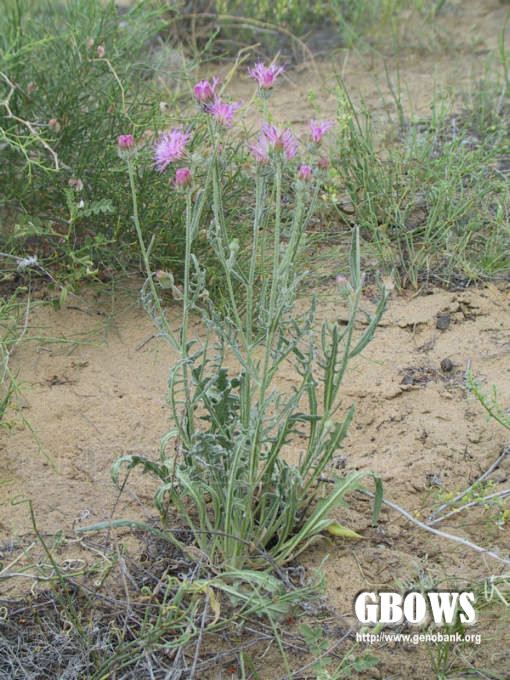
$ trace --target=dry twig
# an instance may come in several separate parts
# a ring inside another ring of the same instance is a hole
[[[15,91],[21,89],[9,79],[6,74],[0,71],[0,75],[8,85],[10,88],[8,95],[0,104],[5,108],[7,114],[7,118],[14,120],[26,127],[30,132],[52,156],[55,167],[57,171],[62,167],[69,169],[68,167],[59,162],[58,155],[46,141],[41,136],[35,128],[33,123],[16,116],[12,111],[10,107],[10,100]]]

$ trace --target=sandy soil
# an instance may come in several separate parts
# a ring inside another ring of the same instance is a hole
[[[68,344],[40,341],[23,345],[13,359],[24,387],[22,413],[36,433],[41,449],[22,422],[2,434],[2,497],[0,515],[5,558],[10,539],[24,546],[32,533],[26,504],[11,505],[13,498],[32,498],[40,532],[50,535],[60,530],[72,541],[72,525],[91,524],[111,517],[116,492],[109,478],[110,466],[119,455],[136,452],[157,458],[160,436],[170,427],[169,412],[164,400],[166,376],[173,355],[156,339],[137,349],[154,332],[151,323],[130,296],[120,295],[111,300],[95,300],[96,307],[106,310],[113,301],[115,317],[100,317],[72,309],[54,311],[42,307],[31,315],[33,333],[66,339]],[[467,488],[497,458],[508,441],[506,430],[487,420],[481,406],[466,392],[464,380],[467,365],[487,389],[495,384],[502,406],[510,402],[510,284],[460,292],[437,291],[423,297],[393,297],[373,342],[351,366],[344,384],[345,406],[356,403],[357,413],[339,463],[346,470],[372,470],[384,479],[386,498],[425,519],[434,501]],[[370,527],[371,508],[363,499],[353,499],[351,508],[336,510],[336,519],[363,535],[364,541],[322,543],[308,550],[299,561],[308,568],[316,568],[327,553],[327,594],[339,613],[351,620],[354,594],[368,586],[394,586],[398,581],[416,585],[425,578],[437,583],[477,581],[502,572],[503,564],[477,555],[463,546],[423,533],[393,511],[384,510],[378,527]],[[507,555],[510,551],[510,525],[496,526],[497,506],[484,511],[472,510],[441,524],[440,528]],[[115,518],[143,518],[155,515],[150,503],[155,486],[148,477],[133,474],[115,510]],[[322,314],[331,320],[346,318],[342,302],[335,298],[333,285],[321,304]],[[508,488],[510,457],[491,476],[494,492]],[[502,656],[498,667],[510,669],[510,658],[499,643],[480,648]],[[413,648],[407,655],[406,669],[419,662],[425,651]],[[445,331],[437,328],[438,314],[450,314],[450,325]],[[446,373],[439,368],[442,359],[450,359],[454,368]],[[478,624],[492,638],[488,624],[493,617]],[[6,590],[19,589],[21,584],[12,578]],[[64,551],[62,559],[78,553]],[[364,303],[369,310],[373,303],[367,298]],[[46,453],[55,469],[44,459]]]

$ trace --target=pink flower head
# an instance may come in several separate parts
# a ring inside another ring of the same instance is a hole
[[[61,128],[61,126],[57,119],[53,118],[48,121],[48,126],[53,130],[56,132],[59,132]]]
[[[160,138],[154,149],[155,161],[155,165],[160,172],[164,171],[169,164],[175,161],[183,158],[185,147],[190,137],[190,133],[184,133],[181,127],[172,129],[169,134],[163,134]]]
[[[105,49],[102,45],[98,45],[97,49],[98,57],[101,58],[103,57],[105,53]]]
[[[202,80],[197,83],[194,87],[194,95],[196,100],[202,103],[210,102],[214,99],[214,95],[215,89],[219,81],[219,78],[213,76],[212,83],[206,80]]]
[[[263,135],[271,147],[277,151],[284,151],[287,161],[296,156],[298,148],[298,143],[291,130],[287,129],[280,131],[273,125],[263,124],[261,128]]]
[[[318,162],[318,164],[319,168],[323,169],[327,169],[331,166],[331,162],[329,158],[325,157],[321,157]]]
[[[189,168],[185,167],[176,170],[175,179],[174,183],[176,187],[181,188],[186,188],[191,184],[192,180],[192,176]]]
[[[129,150],[134,148],[134,139],[132,135],[128,134],[129,135],[119,135],[118,138],[118,145],[119,149],[124,150]]]
[[[312,171],[310,166],[304,165],[305,166],[300,166],[298,170],[298,179],[308,182],[312,179]]]
[[[207,111],[216,118],[216,120],[226,127],[232,127],[233,114],[240,108],[241,102],[230,104],[223,102],[217,97],[212,104],[207,106]]]
[[[250,145],[250,149],[259,163],[267,165],[270,161],[270,152],[273,151],[284,153],[288,161],[297,154],[298,143],[290,129],[279,131],[275,126],[267,124],[263,124],[261,129],[262,135],[258,137],[257,144]]]
[[[277,77],[284,71],[284,67],[280,66],[275,62],[268,67],[267,68],[261,60],[255,64],[253,68],[249,68],[248,71],[249,76],[257,81],[259,88],[267,90],[272,89]]]
[[[254,155],[257,162],[263,165],[267,165],[270,161],[268,151],[269,153],[268,140],[263,136],[258,138],[257,144],[253,145],[250,145],[250,149]]]
[[[68,183],[70,187],[74,189],[76,191],[82,191],[83,189],[83,183],[81,179],[77,178],[70,178]]]
[[[318,144],[321,142],[322,137],[327,130],[333,127],[334,123],[329,121],[317,121],[313,119],[310,122],[310,135],[313,141]]]

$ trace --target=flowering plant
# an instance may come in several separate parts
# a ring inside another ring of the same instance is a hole
[[[225,196],[218,159],[224,127],[209,125],[210,149],[200,187],[193,186],[192,171],[187,167],[176,169],[174,185],[186,195],[186,238],[183,288],[175,286],[172,274],[152,272],[138,217],[132,157],[127,158],[132,190],[135,220],[148,278],[142,290],[142,298],[157,327],[178,354],[169,378],[169,398],[175,427],[163,438],[159,463],[139,455],[119,458],[111,472],[118,484],[121,465],[142,466],[162,480],[154,500],[166,525],[168,504],[174,505],[193,533],[197,546],[208,555],[209,562],[225,569],[265,568],[269,564],[284,564],[300,552],[324,529],[339,536],[347,531],[328,515],[332,509],[344,502],[345,494],[359,487],[366,473],[353,471],[343,478],[337,477],[328,493],[321,483],[322,476],[347,433],[355,409],[352,405],[338,422],[340,386],[349,361],[366,347],[375,331],[385,305],[385,292],[362,334],[353,335],[363,284],[360,268],[358,229],[353,232],[350,279],[344,286],[351,317],[342,330],[336,322],[325,321],[317,334],[314,299],[306,313],[296,314],[295,305],[298,288],[307,278],[298,266],[307,243],[306,228],[316,207],[320,180],[309,164],[301,164],[297,173],[292,164],[300,149],[292,131],[264,123],[257,144],[250,147],[256,161],[251,255],[246,268],[239,263],[239,241],[228,232],[225,221]],[[192,249],[205,215],[206,199],[212,194],[212,220],[208,218],[208,238],[222,269],[225,296],[221,308],[214,304],[207,290],[205,273]],[[161,137],[155,148],[156,168],[162,172],[172,163],[183,159],[191,133],[176,127]],[[168,321],[154,282],[161,281],[182,304],[182,327],[176,333]],[[291,218],[284,216],[282,185],[284,173],[295,174],[295,204]],[[202,110],[230,126],[236,105],[224,105],[217,99]],[[282,391],[277,380],[282,369],[293,365],[294,379],[291,392]],[[201,316],[206,336],[189,338],[189,320],[192,313]],[[289,463],[284,453],[299,440],[303,442],[298,464]],[[382,491],[380,479],[376,478],[375,522],[380,506]],[[317,143],[330,124],[313,122]],[[178,442],[178,456],[166,453],[171,440]],[[224,359],[228,353],[236,359],[235,371]],[[286,225],[286,238],[282,240],[282,225]],[[169,540],[179,543],[170,531]]]
[[[215,97],[215,91],[217,84],[218,86],[219,79],[218,77],[214,77],[211,84],[208,80],[203,80],[197,83],[194,87],[194,95],[196,100],[201,103],[207,103],[213,101]]]
[[[317,144],[321,143],[322,138],[326,131],[333,127],[333,123],[330,121],[324,121],[320,122],[313,119],[310,122],[310,136],[313,142]]]
[[[232,127],[234,113],[240,108],[241,102],[229,104],[218,98],[214,100],[214,102],[206,107],[206,111],[212,115],[219,123],[226,127]]]
[[[183,158],[185,153],[185,148],[190,138],[190,132],[185,132],[180,128],[173,128],[170,133],[161,135],[154,149],[155,165],[160,172],[164,171],[170,163]]]
[[[284,67],[280,66],[275,62],[268,67],[267,68],[263,62],[259,61],[252,67],[248,69],[249,76],[257,81],[259,88],[263,90],[268,90],[272,89],[278,76],[284,71]]]

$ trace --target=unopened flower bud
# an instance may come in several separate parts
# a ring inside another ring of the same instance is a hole
[[[186,188],[191,184],[192,180],[192,176],[189,168],[185,167],[176,170],[175,179],[175,186],[179,188]]]
[[[50,128],[56,132],[59,132],[61,128],[61,126],[57,119],[53,118],[49,120],[48,125]]]
[[[161,270],[157,270],[154,275],[158,281],[162,288],[172,288],[174,284],[174,279],[172,273]]]
[[[239,240],[236,238],[230,242],[229,247],[230,252],[231,256],[236,256],[239,251],[240,247]]]
[[[329,158],[325,157],[321,157],[318,162],[318,164],[319,168],[324,169],[328,169],[331,165]]]
[[[298,179],[304,181],[309,182],[312,178],[312,171],[310,167],[311,166],[304,165],[306,166],[300,166],[298,172]]]
[[[130,134],[125,135],[118,135],[118,145],[119,149],[124,150],[122,151],[134,149],[134,137]]]
[[[88,48],[92,48],[94,44],[94,40],[91,38],[90,38],[87,43]]]
[[[219,81],[218,77],[214,77],[211,84],[208,80],[203,80],[197,83],[194,87],[194,96],[197,101],[201,103],[206,103],[214,101],[215,97],[215,89]]]
[[[68,184],[76,191],[82,191],[83,187],[83,182],[78,178],[70,178]]]
[[[237,238],[232,240],[229,244],[229,248],[230,254],[227,262],[227,266],[228,270],[232,270],[234,266],[240,247],[238,239]]]
[[[344,298],[349,296],[350,292],[352,292],[352,288],[348,280],[344,275],[338,274],[335,278],[335,280],[339,294]]]
[[[97,48],[97,53],[99,58],[101,58],[104,56],[105,52],[105,48],[101,45],[100,44]]]

